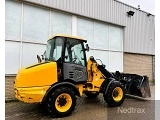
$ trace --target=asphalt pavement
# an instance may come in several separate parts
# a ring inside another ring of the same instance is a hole
[[[49,115],[45,110],[43,107],[38,104],[29,104],[17,101],[10,102],[6,102],[5,105],[5,119],[8,120],[154,120],[155,118],[155,110],[154,91],[154,86],[151,87],[152,94],[152,98],[149,100],[141,100],[127,97],[122,106],[118,107],[108,107],[108,106],[103,99],[103,95],[100,94],[97,98],[93,99],[91,99],[87,98],[84,94],[81,98],[77,99],[77,105],[75,109],[71,115],[67,117],[61,118],[54,118]]]

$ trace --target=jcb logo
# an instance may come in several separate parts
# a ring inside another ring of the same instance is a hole
[[[79,79],[83,77],[83,71],[75,70],[75,78]]]

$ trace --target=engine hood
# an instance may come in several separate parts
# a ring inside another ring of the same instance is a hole
[[[30,87],[47,86],[51,85],[56,82],[57,82],[57,63],[55,62],[43,62],[45,63],[36,64],[28,67],[22,68],[18,71],[14,84],[14,87]]]

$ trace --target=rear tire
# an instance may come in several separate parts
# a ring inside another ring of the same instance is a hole
[[[70,115],[74,109],[76,105],[76,97],[74,92],[70,89],[66,87],[61,87],[57,89],[58,90],[53,91],[49,97],[47,104],[47,108],[50,114],[57,117],[62,117]]]
[[[115,81],[111,83],[106,94],[104,92],[103,96],[105,101],[109,106],[114,107],[120,106],[124,101],[125,97],[125,90],[122,84],[122,83],[119,82],[119,81]]]

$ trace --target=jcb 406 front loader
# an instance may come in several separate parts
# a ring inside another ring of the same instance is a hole
[[[123,74],[118,72],[114,73],[111,73],[105,69],[105,65],[101,64],[100,66],[97,62],[93,56],[89,57],[88,62],[86,59],[86,53],[89,49],[88,45],[84,46],[87,41],[79,37],[66,35],[57,35],[48,40],[43,62],[39,56],[38,56],[39,63],[23,68],[18,71],[14,85],[15,95],[18,100],[29,103],[45,103],[48,110],[52,115],[60,117],[66,116],[71,114],[75,107],[76,103],[77,96],[82,97],[83,93],[87,96],[92,98],[96,97],[100,94],[103,94],[104,99],[106,103],[110,106],[115,107],[122,105],[124,101],[126,93],[128,94],[137,95],[142,97],[146,97],[150,96],[150,91],[147,77],[131,74]]]

